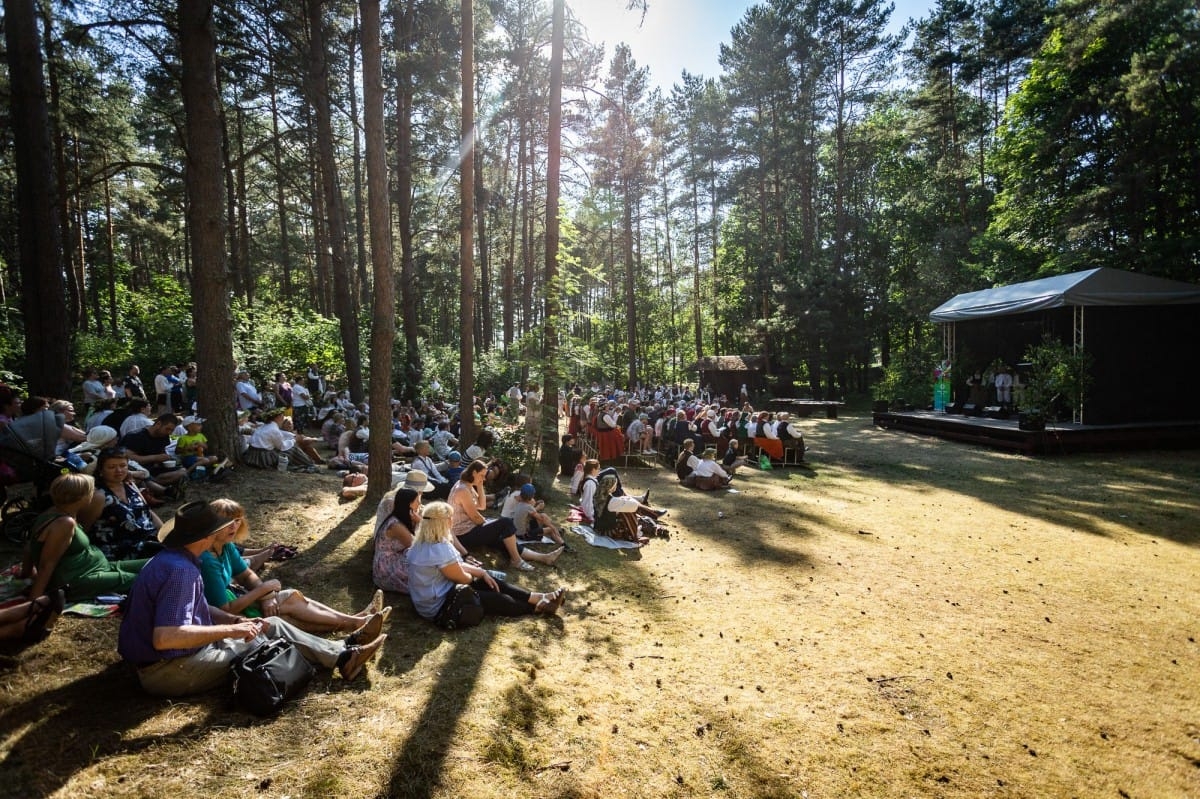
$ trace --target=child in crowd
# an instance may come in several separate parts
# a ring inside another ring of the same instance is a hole
[[[205,419],[198,416],[187,416],[181,422],[186,432],[176,440],[176,456],[188,473],[189,477],[196,478],[196,468],[201,467],[205,470],[211,470],[210,479],[217,478],[227,464],[216,456],[207,454],[208,442],[202,430]]]
[[[550,538],[557,544],[565,546],[565,543],[559,531],[544,512],[545,502],[536,499],[536,489],[533,484],[526,482],[518,490],[511,493],[500,515],[513,519],[517,532],[518,538],[534,542],[540,542],[544,536]]]

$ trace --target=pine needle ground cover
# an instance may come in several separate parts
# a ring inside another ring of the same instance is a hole
[[[567,585],[571,592],[561,618],[495,622],[449,635],[419,620],[399,595],[385,652],[355,684],[324,673],[276,719],[260,720],[234,711],[223,692],[179,702],[147,697],[115,656],[116,621],[69,618],[42,644],[0,659],[0,796],[123,797],[836,797],[1180,797],[1200,795],[1200,452],[1121,453],[1038,460],[873,429],[867,417],[806,421],[810,468],[749,473],[735,481],[740,494],[682,490],[667,470],[629,470],[624,483],[669,508],[670,537],[634,552],[593,549],[568,532],[576,551],[515,581],[535,590]],[[358,609],[370,599],[370,540],[374,509],[339,500],[333,475],[288,476],[242,469],[230,484],[193,492],[230,495],[248,506],[255,541],[280,540],[302,551],[268,573],[340,609]],[[559,483],[550,508],[562,519],[567,501]]]

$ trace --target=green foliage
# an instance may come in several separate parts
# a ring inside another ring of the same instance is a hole
[[[1032,346],[1024,353],[1024,360],[1030,363],[1029,379],[1024,389],[1024,403],[1029,411],[1041,411],[1044,416],[1051,419],[1076,415],[1080,410],[1091,384],[1091,374],[1092,356],[1085,351],[1075,351],[1065,343],[1049,334],[1045,334],[1040,343]]]
[[[168,276],[155,275],[148,290],[136,291],[117,287],[118,307],[124,334],[118,337],[127,341],[128,363],[136,362],[147,370],[156,370],[164,364],[187,362],[193,358],[195,350],[191,311],[191,301],[187,288]],[[112,367],[118,365],[111,362],[107,366]]]
[[[537,467],[532,458],[532,453],[527,450],[525,443],[525,429],[523,425],[513,427],[504,427],[494,430],[496,438],[493,446],[488,449],[489,455],[505,462],[510,468],[513,473],[530,473]]]
[[[234,346],[234,360],[261,378],[282,370],[291,376],[313,363],[325,374],[335,376],[344,373],[345,366],[342,351],[338,320],[321,316],[312,310],[288,307],[276,304],[259,303],[252,310],[239,303],[234,306],[235,329]]]
[[[1195,273],[1195,221],[1200,205],[1194,179],[1200,166],[1200,84],[1193,78],[1200,67],[1200,16],[1189,0],[1073,0],[1061,3],[1051,31],[1032,64],[1029,76],[1008,104],[995,163],[1003,188],[993,210],[992,237],[1005,240],[1022,259],[1037,266],[1046,275],[1099,266],[1110,266],[1188,279]]]
[[[96,335],[90,332],[81,332],[76,335],[74,342],[74,361],[80,368],[93,367],[103,369],[117,364],[133,363],[137,358],[131,348],[131,340],[125,337],[113,337],[106,335]]]
[[[926,336],[918,343],[895,354],[880,380],[873,388],[875,399],[890,401],[900,399],[921,408],[932,401],[934,384],[934,369],[941,359],[939,343],[935,336]]]

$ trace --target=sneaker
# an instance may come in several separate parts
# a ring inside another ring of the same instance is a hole
[[[344,680],[349,681],[353,680],[361,674],[367,664],[375,657],[387,638],[387,635],[380,635],[368,644],[350,646],[345,651],[338,666],[340,672]]]

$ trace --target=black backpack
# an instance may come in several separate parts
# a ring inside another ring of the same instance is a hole
[[[452,630],[477,626],[482,620],[484,613],[480,599],[474,589],[468,585],[458,585],[446,599],[434,619],[434,624],[443,629]]]
[[[305,689],[315,674],[315,670],[292,642],[280,638],[261,640],[251,649],[236,659],[231,666],[233,681],[233,696],[235,703],[242,709],[259,716],[273,715],[278,712],[286,700],[299,694]]]

